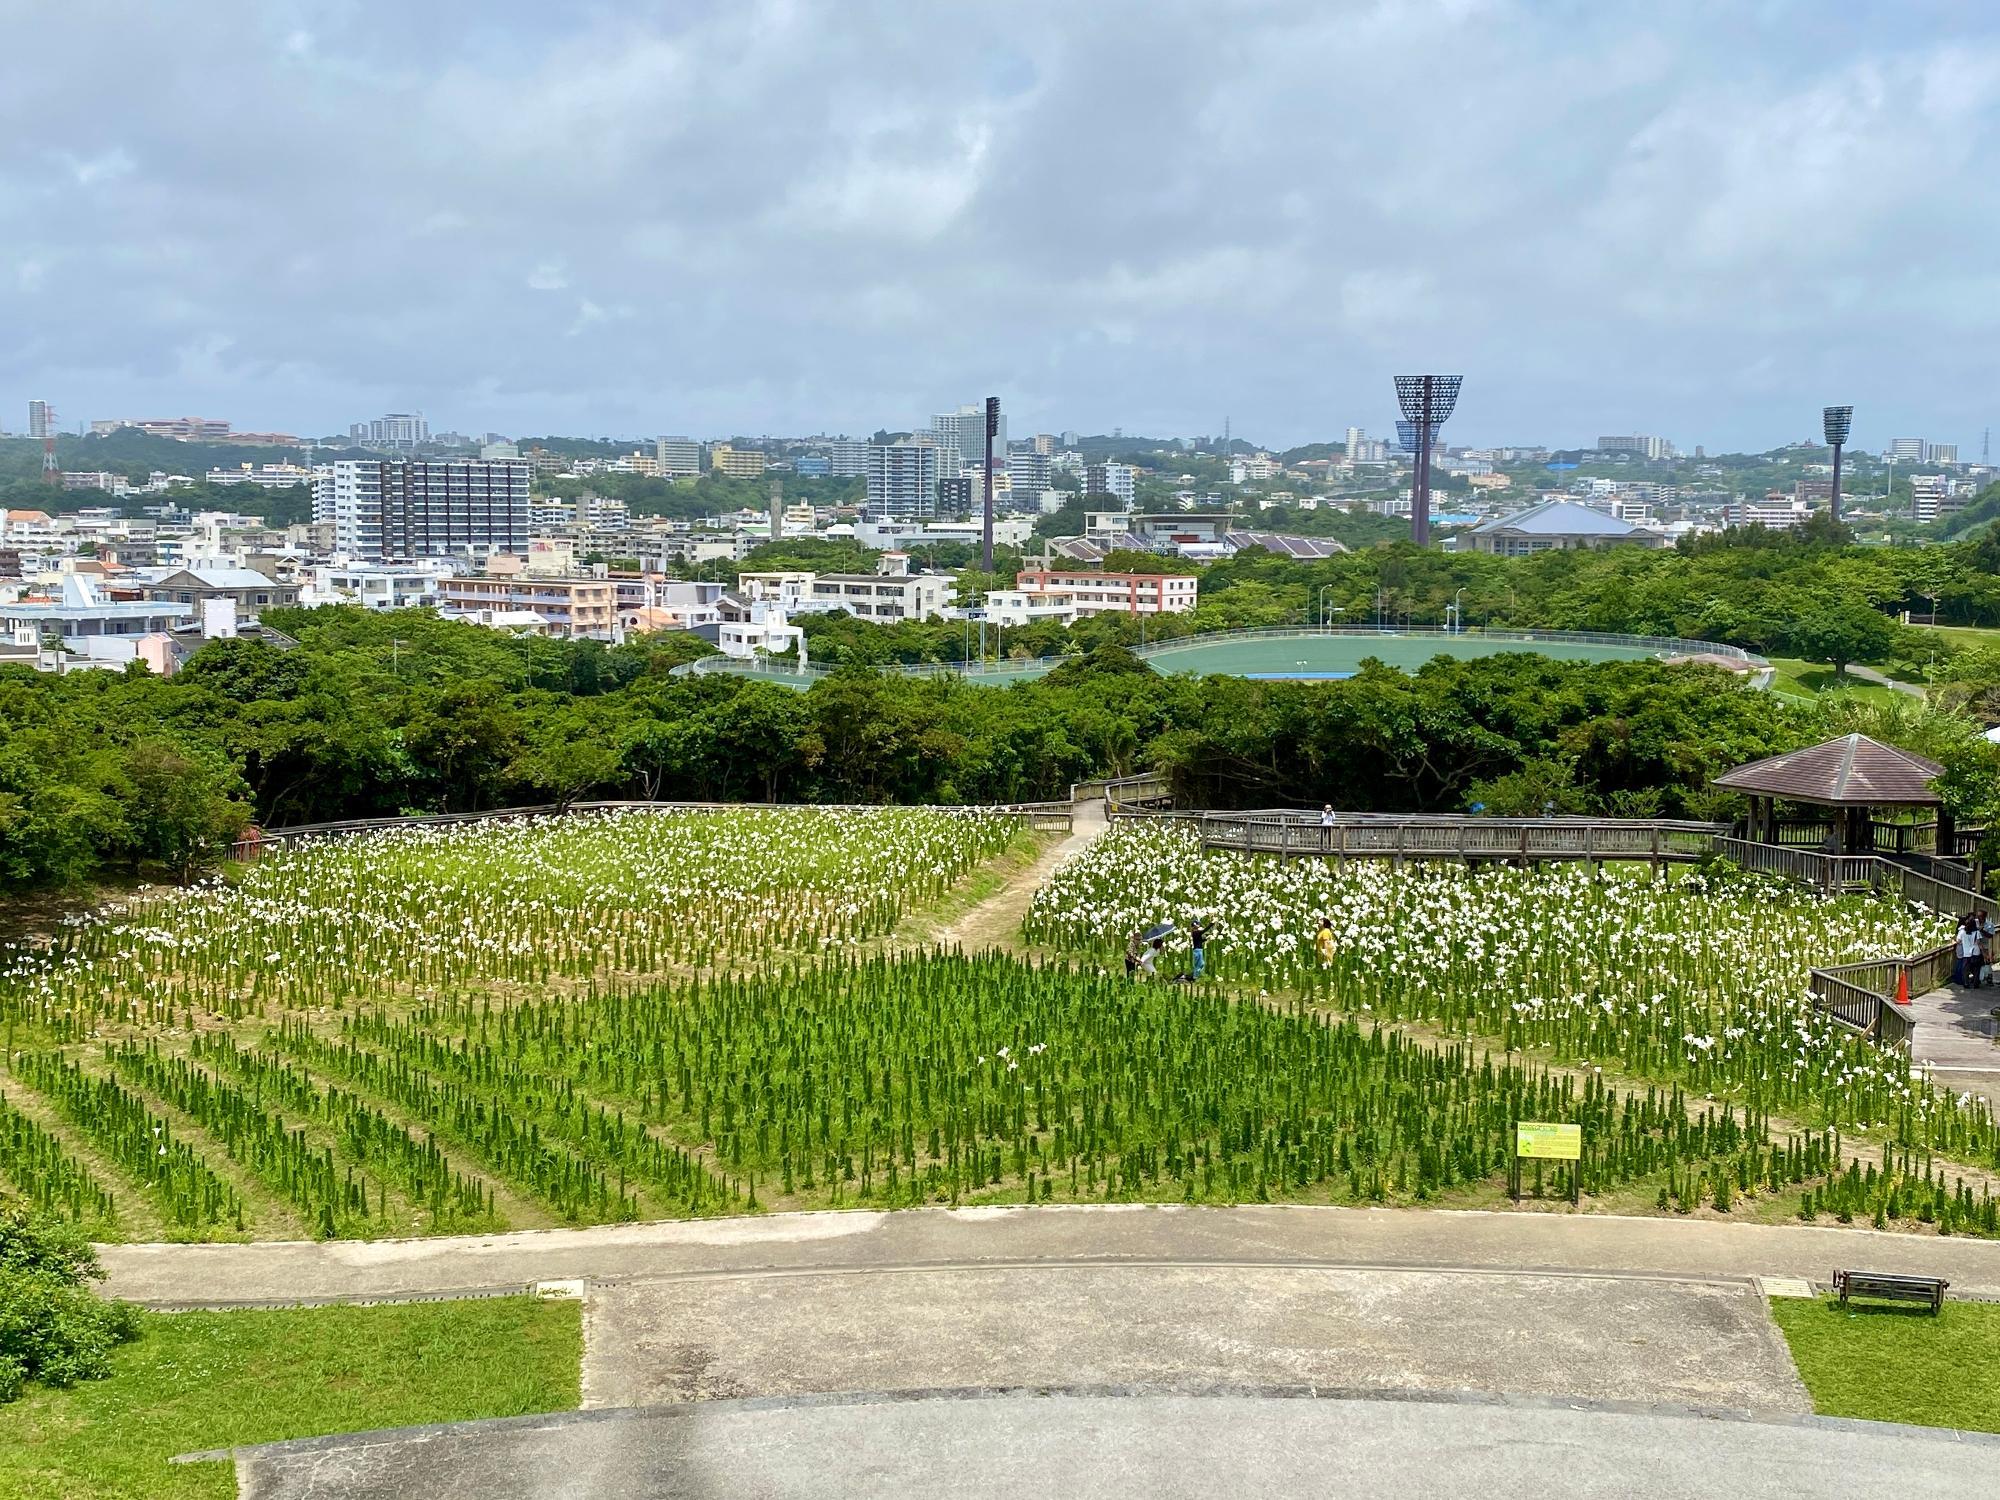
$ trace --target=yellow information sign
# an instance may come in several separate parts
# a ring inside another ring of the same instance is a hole
[[[1576,1161],[1581,1157],[1581,1126],[1573,1123],[1523,1122],[1516,1124],[1517,1144],[1517,1158]]]

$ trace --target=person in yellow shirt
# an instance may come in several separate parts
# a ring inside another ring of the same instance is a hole
[[[1331,925],[1330,918],[1322,917],[1314,939],[1317,955],[1322,965],[1331,966],[1335,960],[1336,952],[1335,936]]]

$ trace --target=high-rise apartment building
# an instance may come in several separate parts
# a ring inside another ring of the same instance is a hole
[[[1650,460],[1660,460],[1672,457],[1675,451],[1671,442],[1663,437],[1646,435],[1599,436],[1595,445],[1598,451],[1609,453],[1627,453]]]
[[[1134,503],[1136,495],[1136,472],[1133,466],[1113,463],[1089,464],[1085,471],[1084,490],[1087,495],[1110,495],[1120,500],[1128,508]]]
[[[1928,445],[1927,461],[1938,464],[1949,465],[1956,465],[1958,461],[1957,444],[1935,444]]]
[[[702,470],[702,451],[700,441],[684,436],[662,436],[656,440],[656,460],[660,477],[675,478],[698,476]]]
[[[955,448],[961,460],[966,463],[983,463],[985,448],[985,409],[983,403],[959,406],[954,412],[933,416],[930,430],[940,446]],[[999,416],[994,441],[995,454],[1004,454],[1007,449],[1007,420],[1004,413]]]
[[[1041,492],[1052,487],[1053,468],[1050,455],[1036,451],[1009,453],[1006,462],[1011,491],[1014,495],[1038,501]]]
[[[44,439],[55,434],[56,420],[54,409],[47,401],[31,400],[28,404],[28,437],[37,440]]]
[[[391,413],[370,421],[351,424],[349,430],[350,441],[359,446],[404,451],[411,450],[430,441],[431,434],[427,421],[421,413]]]
[[[343,460],[314,470],[314,522],[332,525],[335,550],[359,561],[404,560],[423,557],[526,552],[529,540],[531,467],[527,462]]]
[[[1926,462],[1930,457],[1930,445],[1923,438],[1894,438],[1883,453],[1885,458],[1893,462]]]
[[[865,441],[844,439],[829,440],[821,449],[828,461],[830,476],[836,478],[865,477],[870,471],[870,453],[872,445]]]
[[[958,478],[958,464],[951,462],[949,475],[940,459],[957,457],[955,451],[935,444],[908,441],[869,446],[868,491],[868,515],[870,519],[920,519],[935,515],[940,480]]]

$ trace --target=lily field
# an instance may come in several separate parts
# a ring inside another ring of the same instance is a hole
[[[1582,1122],[1585,1159],[1535,1174],[1530,1190],[1627,1210],[1819,1217],[1996,1233],[1996,1129],[1983,1103],[1954,1098],[1815,1014],[1804,999],[1808,967],[1928,948],[1943,937],[1939,919],[1900,905],[1712,874],[1273,862],[1205,851],[1173,823],[1124,822],[1058,868],[1035,894],[1021,935],[1042,957],[916,949],[896,931],[1028,839],[1014,818],[940,809],[630,812],[406,830],[298,845],[187,891],[161,891],[66,926],[51,943],[1,954],[0,1179],[109,1238],[376,1237],[818,1207],[1077,1201],[1496,1202],[1517,1118]],[[1205,982],[1129,981],[1116,960],[1132,930],[1200,916],[1211,931]],[[1322,916],[1334,932],[1330,962],[1314,946]]]

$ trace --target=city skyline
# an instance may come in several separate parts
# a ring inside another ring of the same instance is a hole
[[[591,10],[440,4],[392,25],[382,4],[260,6],[225,0],[187,16],[131,5],[15,15],[0,69],[0,323],[0,387],[11,410],[39,396],[76,419],[208,411],[246,428],[323,435],[376,412],[427,412],[438,428],[555,433],[799,432],[917,428],[950,404],[997,392],[1015,430],[1212,434],[1226,414],[1271,448],[1393,429],[1392,371],[1444,367],[1468,376],[1453,441],[1586,446],[1595,433],[1662,432],[1686,450],[1758,452],[1812,435],[1823,404],[1853,403],[1857,453],[1921,432],[1974,453],[1985,425],[1988,206],[1975,174],[2000,122],[2000,27],[1962,6],[1897,4],[1640,7],[1431,0],[1402,5],[1043,7],[942,19],[873,4]],[[69,59],[90,58],[92,88],[77,89]]]

